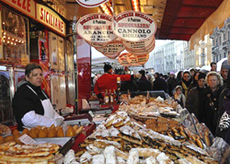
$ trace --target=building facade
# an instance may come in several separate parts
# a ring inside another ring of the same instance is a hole
[[[212,39],[212,58],[214,62],[217,62],[223,58],[227,57],[230,52],[230,18],[227,18],[224,23],[224,26],[222,28],[216,27],[213,32],[214,33],[210,36]]]

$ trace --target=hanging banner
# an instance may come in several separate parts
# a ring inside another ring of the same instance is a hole
[[[102,43],[104,44],[113,41],[117,37],[114,33],[112,29],[112,17],[108,15],[99,13],[95,13],[93,14],[89,14],[83,17],[78,21],[76,26],[77,30],[77,32],[80,36],[80,37],[84,39],[88,42],[93,43]]]
[[[130,65],[127,60],[127,57],[128,53],[122,53],[120,56],[119,54],[118,61],[121,65],[125,67],[129,67]]]
[[[108,56],[111,55],[118,54],[124,50],[125,48],[125,46],[123,45],[121,40],[117,40],[117,39],[113,41],[108,43],[105,47],[100,48],[96,48],[97,50],[107,56],[108,54]]]
[[[124,40],[129,41],[136,42],[146,40],[148,39],[156,33],[157,27],[156,23],[155,23],[154,19],[149,16],[145,14],[140,12],[131,11],[127,11],[119,14],[114,18],[114,24],[113,29],[114,27],[114,33],[120,38]]]
[[[82,6],[87,8],[91,8],[99,6],[104,3],[108,1],[109,0],[76,0],[76,2]]]

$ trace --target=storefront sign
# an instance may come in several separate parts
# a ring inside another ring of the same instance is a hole
[[[125,48],[121,41],[122,40],[115,40],[109,43],[104,47],[100,48],[96,48],[98,51],[102,53],[106,56],[109,55],[107,56],[111,55],[118,54],[124,50]]]
[[[98,43],[88,42],[86,41],[88,44],[96,48],[100,48],[104,47],[109,43]]]
[[[135,55],[141,55],[149,53],[155,48],[155,41],[154,44],[153,42],[149,48],[144,48],[141,50],[135,50],[126,48],[127,51]]]
[[[20,11],[26,15],[32,18],[35,18],[35,4],[34,0],[2,0],[2,1],[10,6],[11,6],[16,9]]]
[[[130,65],[127,60],[127,57],[128,53],[122,53],[120,56],[119,54],[118,61],[121,65],[126,67],[130,66]]]
[[[78,4],[79,4],[84,7],[89,8],[91,8],[99,6],[104,3],[108,1],[109,0],[76,0]]]
[[[65,4],[61,4],[58,0],[42,0],[47,3],[47,5],[54,9],[54,10],[65,18],[67,18],[67,9],[65,8]]]
[[[59,33],[63,35],[64,37],[66,34],[66,26],[63,20],[53,11],[47,7],[43,5],[38,4],[36,5],[37,9],[37,12],[36,17],[38,21],[49,27]]]
[[[96,43],[107,43],[113,41],[116,37],[117,36],[113,33],[112,26],[112,21],[111,23],[112,18],[111,16],[104,14],[99,13],[95,13],[93,14],[89,14],[81,18],[77,23],[77,33],[84,39],[89,42]]]
[[[105,56],[111,59],[115,59],[120,55],[120,51],[119,53],[117,53],[113,55],[109,55],[105,54]]]
[[[129,41],[136,42],[146,40],[156,33],[157,27],[155,21],[149,16],[143,13],[139,12],[131,11],[126,11],[128,12],[123,12],[117,15],[114,20],[114,33],[119,37],[124,40]]]

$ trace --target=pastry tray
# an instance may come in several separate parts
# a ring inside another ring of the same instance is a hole
[[[53,138],[34,138],[37,142],[38,143],[48,143],[46,142],[56,144],[61,146],[59,150],[60,153],[64,155],[68,152],[70,148],[74,145],[75,141],[75,137],[57,137]]]

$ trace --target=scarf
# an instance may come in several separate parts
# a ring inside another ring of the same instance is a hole
[[[187,95],[188,93],[189,87],[187,87],[185,83],[182,81],[182,86],[185,92],[185,96],[187,99]]]
[[[220,122],[218,127],[220,128],[220,132],[221,131],[228,129],[230,125],[230,115],[226,113],[228,112],[225,111],[223,115],[221,117]]]

